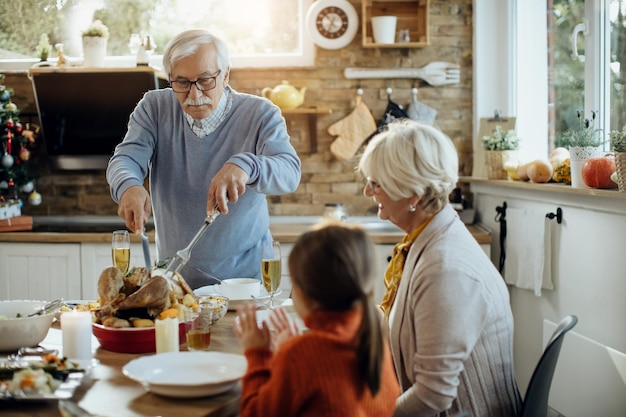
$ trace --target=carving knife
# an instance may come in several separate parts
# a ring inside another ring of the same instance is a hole
[[[150,271],[152,266],[151,260],[149,243],[148,236],[147,236],[145,228],[144,228],[141,235],[143,253],[147,271]]]

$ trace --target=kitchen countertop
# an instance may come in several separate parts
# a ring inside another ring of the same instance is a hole
[[[110,243],[111,232],[117,228],[124,228],[123,223],[118,225],[115,216],[99,216],[112,221],[108,227],[103,229],[104,222],[93,228],[94,232],[88,231],[77,232],[69,230],[60,232],[48,231],[37,231],[38,218],[34,217],[34,231],[20,231],[0,233],[0,242],[45,243]],[[275,239],[284,243],[294,243],[300,235],[318,221],[322,217],[304,216],[271,216],[270,229]],[[361,226],[366,230],[375,244],[396,244],[401,240],[405,233],[394,225],[386,221],[382,221],[375,216],[367,217],[350,217],[347,221]],[[490,244],[492,240],[492,233],[480,225],[475,224],[466,226],[480,244]],[[139,235],[131,234],[131,242],[141,243]],[[148,235],[150,241],[154,243],[154,231],[149,228]],[[74,219],[82,216],[67,216],[68,219]],[[53,229],[49,227],[38,228],[42,230]],[[89,230],[90,226],[83,226],[82,229]],[[41,216],[38,220],[42,221],[45,216]]]

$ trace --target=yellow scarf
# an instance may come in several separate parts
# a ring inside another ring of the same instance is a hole
[[[394,302],[401,279],[407,253],[409,252],[411,246],[419,235],[433,218],[432,216],[415,229],[409,234],[405,235],[402,241],[395,246],[392,254],[392,258],[386,270],[384,281],[386,290],[380,306],[387,320],[391,309]]]

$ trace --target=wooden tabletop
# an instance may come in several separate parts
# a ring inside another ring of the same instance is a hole
[[[99,362],[75,393],[74,399],[82,407],[94,415],[110,417],[146,417],[150,416],[173,417],[229,417],[237,415],[240,398],[240,383],[225,393],[216,396],[194,399],[180,399],[163,397],[146,391],[140,384],[122,375],[122,367],[132,359],[152,354],[126,354],[110,352],[98,347],[94,356]],[[61,417],[56,401],[36,403],[6,401],[0,403],[0,416],[23,417]],[[235,316],[235,312],[230,312],[213,326],[210,350],[224,352],[242,354],[242,349],[234,334],[232,327]],[[62,346],[61,330],[57,326],[53,326],[42,343],[44,347],[58,349]],[[181,345],[181,350],[186,350],[186,345]],[[98,345],[95,337],[92,342]]]

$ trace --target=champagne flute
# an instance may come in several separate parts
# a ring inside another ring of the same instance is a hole
[[[281,282],[281,276],[282,272],[281,267],[281,256],[280,243],[276,241],[272,241],[264,245],[261,262],[261,269],[262,281],[265,289],[270,296],[270,306],[273,306],[273,298],[279,287]]]
[[[130,261],[130,238],[128,230],[117,230],[113,232],[112,239],[112,255],[113,265],[119,269],[124,277],[128,273]]]

